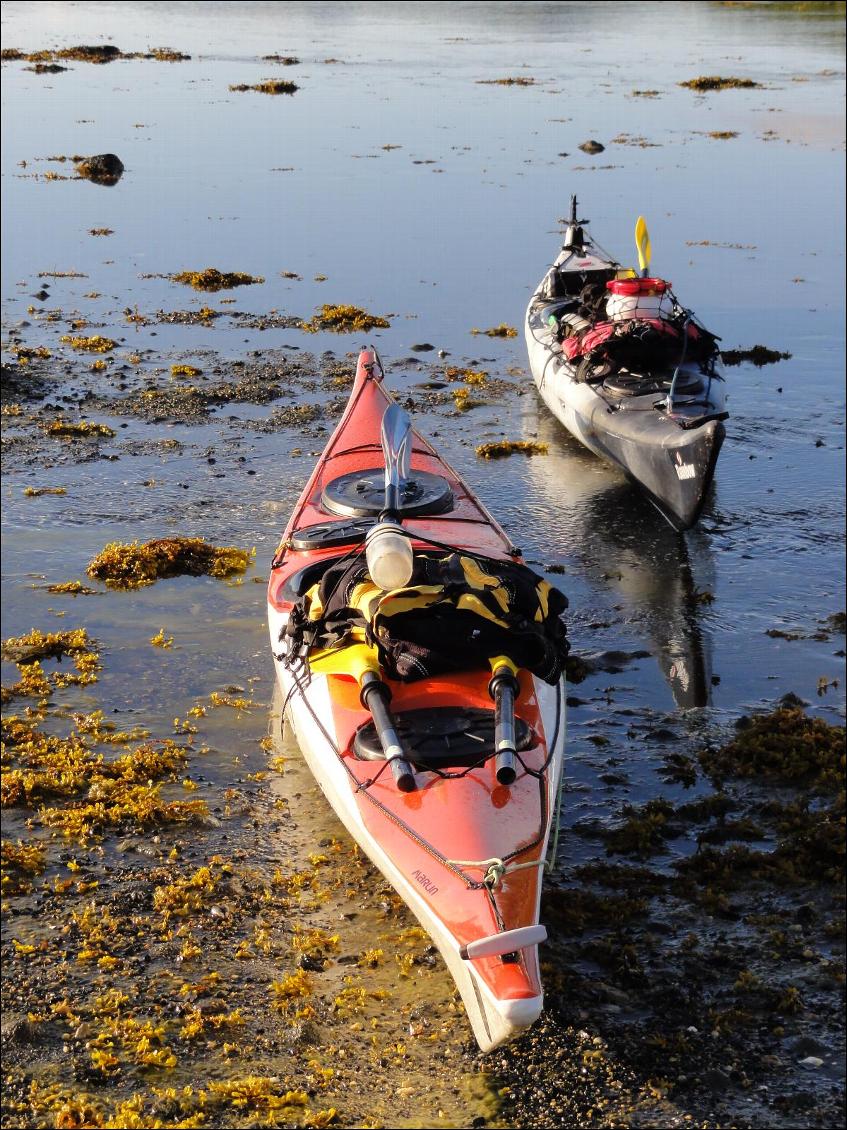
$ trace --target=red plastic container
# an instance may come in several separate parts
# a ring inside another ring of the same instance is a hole
[[[633,297],[659,295],[663,294],[670,288],[671,284],[661,279],[655,278],[630,278],[609,280],[606,284],[607,289],[613,294],[628,297]]]

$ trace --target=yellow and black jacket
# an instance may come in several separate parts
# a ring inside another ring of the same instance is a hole
[[[405,588],[385,592],[372,583],[364,559],[344,560],[329,567],[320,582],[309,589],[293,608],[286,631],[288,654],[343,646],[356,642],[368,642],[377,648],[381,665],[391,678],[410,682],[450,671],[486,668],[490,657],[507,653],[517,666],[526,668],[552,685],[560,678],[568,652],[565,627],[561,617],[568,604],[564,595],[524,565],[453,553],[442,557],[417,554],[411,583]]]

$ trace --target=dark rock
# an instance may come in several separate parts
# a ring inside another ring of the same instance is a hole
[[[412,352],[426,352],[433,351],[435,347],[429,343],[423,343],[419,344],[415,344],[410,347]]]
[[[605,146],[595,140],[591,139],[580,144],[579,149],[589,154],[597,154],[604,151]]]
[[[705,1086],[721,1094],[730,1085],[730,1077],[724,1072],[717,1068],[713,1068],[703,1073],[699,1081]]]
[[[305,953],[299,956],[298,964],[302,969],[313,972],[323,972],[325,968],[325,960]]]
[[[36,1025],[27,1019],[19,1019],[3,1032],[3,1037],[13,1043],[22,1045],[35,1043],[40,1039]]]
[[[108,186],[112,186],[118,182],[124,171],[124,166],[122,162],[115,154],[107,153],[88,157],[76,164],[76,169],[80,176],[95,183]]]

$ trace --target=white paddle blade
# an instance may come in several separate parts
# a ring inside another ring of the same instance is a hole
[[[411,430],[411,420],[407,412],[394,402],[387,409],[382,420],[382,444],[385,462],[385,474],[386,488],[393,486],[398,489],[409,476],[412,441]]]

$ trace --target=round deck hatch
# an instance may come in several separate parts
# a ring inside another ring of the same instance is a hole
[[[322,493],[321,506],[326,512],[356,517],[377,517],[384,508],[385,490],[385,475],[383,467],[343,475],[328,483]],[[401,490],[400,513],[405,516],[435,515],[444,513],[453,508],[453,495],[449,484],[443,476],[420,470],[414,470]]]
[[[367,533],[374,523],[370,517],[344,521],[329,521],[302,527],[291,535],[291,548],[300,551],[330,548],[364,542]]]

